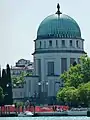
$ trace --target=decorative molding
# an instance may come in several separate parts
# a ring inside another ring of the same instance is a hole
[[[79,53],[88,54],[84,51],[78,50],[42,50],[40,51],[35,51],[32,55],[36,54],[49,53]]]

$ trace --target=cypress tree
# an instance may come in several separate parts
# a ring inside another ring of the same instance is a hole
[[[11,77],[10,68],[8,64],[7,65],[7,70],[6,68],[7,74],[7,94],[8,92],[7,100],[7,104],[12,104],[13,103],[12,92],[12,84]]]
[[[0,68],[0,87],[1,85],[1,66]]]
[[[7,93],[7,86],[6,88],[7,84],[7,77],[5,69],[3,69],[2,72],[2,77],[0,82],[1,88],[2,86],[4,97],[5,95],[3,103],[4,105],[8,103],[6,103],[7,99],[6,101],[6,96],[5,96]]]
[[[1,84],[0,84],[3,90],[3,93],[6,94],[7,90],[6,88],[7,84],[7,78],[5,69],[3,69],[2,72]]]
[[[2,83],[1,78],[0,76],[0,87],[2,87]]]

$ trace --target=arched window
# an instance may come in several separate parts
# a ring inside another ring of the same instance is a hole
[[[58,47],[58,40],[56,40],[56,47]]]
[[[79,46],[78,39],[76,42],[76,46],[78,49]]]
[[[65,47],[65,40],[62,40],[62,47]]]
[[[52,41],[50,39],[49,43],[49,47],[53,46],[52,45]]]
[[[72,47],[72,40],[70,40],[70,47]]]

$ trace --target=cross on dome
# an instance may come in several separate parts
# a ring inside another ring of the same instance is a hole
[[[56,14],[61,15],[59,14],[63,14],[60,12],[60,6],[58,2],[57,6],[57,10]]]

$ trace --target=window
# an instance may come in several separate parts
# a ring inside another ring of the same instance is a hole
[[[52,41],[50,39],[49,44],[49,46],[52,46]]]
[[[38,59],[38,74],[40,78],[41,76],[41,59]]]
[[[70,64],[74,65],[72,64],[75,62],[75,58],[70,58]]]
[[[61,73],[62,73],[67,70],[67,58],[61,58]]]
[[[62,40],[62,46],[65,46],[65,40]]]
[[[40,42],[40,49],[41,47],[41,40]]]
[[[70,46],[72,46],[72,40],[70,40]]]
[[[77,62],[75,60],[73,63],[73,66],[76,66],[77,64]]]
[[[76,41],[76,47],[79,47],[78,41]]]
[[[58,40],[56,40],[56,47],[58,47]]]
[[[20,97],[22,97],[22,92],[20,92]]]
[[[48,71],[48,75],[54,75],[54,62],[49,62],[47,63],[48,67],[46,68],[48,68],[47,73]]]

